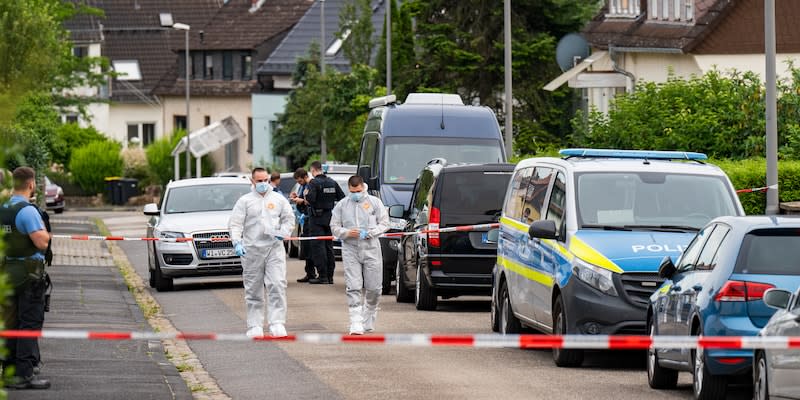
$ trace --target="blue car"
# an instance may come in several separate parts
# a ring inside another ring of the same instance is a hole
[[[713,220],[698,233],[675,264],[666,257],[659,268],[659,275],[666,280],[651,297],[647,317],[649,335],[755,336],[765,326],[775,310],[767,306],[762,299],[765,291],[772,288],[793,290],[800,286],[800,218],[774,216],[751,216],[747,217],[721,217]],[[648,353],[648,383],[652,388],[665,389],[676,387],[679,371],[692,371],[694,396],[698,399],[723,399],[726,395],[728,382],[748,382],[752,366],[753,350],[717,349],[698,350],[676,349],[651,349]]]

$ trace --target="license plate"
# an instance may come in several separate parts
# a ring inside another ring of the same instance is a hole
[[[203,249],[200,255],[204,258],[220,258],[233,257],[235,254],[233,249]]]
[[[488,236],[488,232],[483,232],[481,235],[481,243],[484,244],[488,244],[489,242]]]
[[[55,201],[55,197],[46,197],[46,203],[54,203]]]

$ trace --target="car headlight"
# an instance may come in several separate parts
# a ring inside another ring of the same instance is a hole
[[[397,230],[402,230],[404,229],[406,225],[406,221],[402,219],[398,218],[391,218],[390,216],[389,221],[389,225],[390,229]]]
[[[155,236],[159,238],[182,238],[186,236],[182,233],[180,232],[164,231],[155,231]]]
[[[613,282],[613,272],[603,268],[598,267],[589,263],[583,261],[577,258],[575,258],[573,262],[573,271],[580,280],[600,291],[611,296],[619,296]]]

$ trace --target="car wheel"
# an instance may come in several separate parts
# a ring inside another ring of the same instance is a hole
[[[55,214],[60,214],[64,212],[64,208],[59,208],[54,210]]]
[[[289,249],[288,253],[289,257],[295,258],[299,257],[299,246],[297,242],[292,240],[291,241],[287,241]]]
[[[407,289],[403,278],[404,274],[401,270],[401,264],[399,258],[398,259],[395,273],[396,277],[395,279],[396,301],[399,303],[409,303],[413,301],[413,295],[411,290]]]
[[[490,317],[491,328],[493,332],[500,332],[500,318],[499,303],[500,305],[499,296],[500,293],[498,288],[497,292],[493,290],[491,302]]]
[[[651,388],[656,389],[672,389],[676,387],[678,379],[679,371],[666,368],[659,365],[658,354],[654,347],[649,347],[647,354],[647,363],[648,383]],[[652,340],[655,335],[655,325],[651,318],[648,322],[648,330],[651,340]]]
[[[148,250],[148,268],[149,282],[149,286],[154,289],[156,285],[155,280],[154,269],[150,253]],[[153,254],[155,254],[155,251],[153,251]],[[155,246],[155,244],[152,245]]]
[[[500,303],[499,316],[498,329],[501,334],[517,334],[521,332],[521,323],[518,318],[514,315],[510,300],[508,289],[506,283],[503,283],[501,287],[500,296]]]
[[[725,376],[716,376],[711,374],[705,363],[705,350],[701,347],[692,350],[693,370],[693,390],[695,399],[700,400],[708,400],[725,399],[727,390],[727,380]],[[698,330],[696,336],[702,335],[702,331]]]
[[[393,277],[392,276],[394,269],[392,265],[386,265],[384,262],[383,266],[382,289],[382,295],[388,295],[391,293],[392,283]]]
[[[155,258],[153,276],[153,280],[154,286],[158,292],[172,291],[174,287],[173,284],[173,279],[168,277],[164,276],[160,267],[157,254],[156,253]]]
[[[756,400],[769,400],[768,374],[767,376],[768,371],[766,363],[766,357],[764,351],[758,351],[755,358],[754,382],[753,383],[754,394],[753,398]]]
[[[421,266],[419,264],[417,268],[415,290],[415,304],[417,309],[419,310],[434,311],[437,307],[437,296],[433,288],[432,289],[423,274]]]
[[[583,363],[584,354],[582,350],[564,350],[566,349],[553,348],[553,357],[555,364],[559,367],[578,367]],[[563,335],[567,333],[567,320],[563,302],[561,296],[558,296],[553,307],[553,331],[554,335]]]

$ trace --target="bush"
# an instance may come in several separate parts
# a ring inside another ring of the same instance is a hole
[[[150,184],[151,180],[151,173],[148,166],[148,162],[145,150],[139,147],[129,147],[121,151],[121,155],[123,162],[123,176],[129,178],[134,178],[138,180],[140,187],[144,187]]]
[[[762,158],[741,160],[727,160],[713,161],[713,163],[725,171],[736,189],[746,189],[766,186],[766,160]],[[778,166],[779,202],[785,202],[796,201],[800,200],[800,161],[787,161],[781,160]],[[766,207],[766,192],[739,194],[739,198],[747,215],[763,215]]]
[[[57,129],[55,138],[52,143],[51,152],[52,162],[67,166],[71,158],[73,150],[95,141],[111,141],[107,137],[97,131],[94,127],[82,128],[77,124],[73,123],[68,123],[60,126]]]
[[[157,140],[147,147],[145,151],[147,160],[151,174],[152,184],[165,186],[168,182],[174,179],[174,159],[172,155],[173,150],[180,140],[186,134],[183,130],[178,130],[168,137],[163,137]],[[214,170],[214,163],[209,157],[205,156],[201,162],[201,172],[202,176],[210,176]],[[179,176],[184,176],[186,166],[185,161],[185,153],[181,153],[179,160],[180,164],[179,171]],[[192,173],[194,177],[194,166],[192,164]],[[194,159],[191,161],[194,164]]]
[[[108,141],[95,141],[74,150],[71,157],[69,165],[72,172],[74,181],[85,191],[89,193],[102,193],[105,188],[105,183],[104,178],[114,176],[120,176],[123,172],[123,163],[120,153],[120,144]]]

